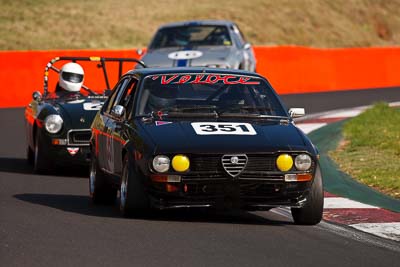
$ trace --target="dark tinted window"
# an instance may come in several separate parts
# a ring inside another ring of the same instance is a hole
[[[144,115],[161,111],[194,112],[200,112],[207,111],[226,114],[232,113],[239,114],[246,114],[280,116],[288,116],[269,84],[262,79],[257,77],[249,76],[217,74],[200,74],[179,74],[157,75],[150,76],[145,78],[139,99],[139,106],[138,115]]]
[[[182,26],[178,27],[170,27],[162,29],[156,33],[156,35],[153,41],[150,46],[150,49],[155,49],[169,47],[176,47],[199,46],[231,46],[232,43],[227,27],[223,26]]]

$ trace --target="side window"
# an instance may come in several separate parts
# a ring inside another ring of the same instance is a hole
[[[128,85],[125,96],[124,96],[122,105],[125,107],[126,111],[126,118],[129,118],[131,113],[133,109],[134,98],[138,81],[134,78],[132,78],[129,85]]]
[[[115,102],[118,102],[119,99],[124,90],[126,85],[129,81],[130,79],[128,78],[126,78],[122,80],[117,84],[106,103],[104,111],[106,113],[110,113],[112,108],[113,107]]]
[[[126,86],[126,87],[125,91],[124,89],[120,96],[116,101],[115,105],[123,105],[126,109],[130,101],[133,96],[135,90],[134,90],[136,86],[136,79],[132,79],[134,78],[130,79]]]
[[[238,48],[242,48],[246,42],[246,41],[240,30],[237,25],[233,25],[231,29],[232,29],[234,37],[235,42],[238,47]]]

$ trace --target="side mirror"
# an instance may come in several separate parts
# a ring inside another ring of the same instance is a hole
[[[246,43],[243,45],[243,49],[245,50],[249,50],[251,48],[251,44],[250,43]]]
[[[136,49],[136,53],[140,56],[142,56],[144,53],[142,49]]]
[[[303,108],[291,108],[291,110],[290,108],[288,112],[290,116],[290,117],[295,118],[296,118],[300,117],[305,116],[305,109]]]
[[[34,100],[38,102],[40,102],[42,99],[42,95],[39,91],[35,91],[32,95],[33,100]]]
[[[125,108],[124,107],[120,105],[117,105],[113,107],[111,111],[111,115],[119,119],[122,118],[125,112]]]

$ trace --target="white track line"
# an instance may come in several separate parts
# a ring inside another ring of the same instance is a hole
[[[363,208],[378,209],[378,207],[362,203],[352,200],[346,198],[336,197],[329,197],[324,199],[324,209],[359,209]]]
[[[396,241],[400,241],[400,222],[392,222],[388,223],[363,223],[348,225],[362,231],[379,236],[385,238],[391,239]]]
[[[306,134],[307,134],[324,126],[328,124],[326,123],[299,123],[295,125],[300,129]]]
[[[337,112],[325,115],[319,118],[325,119],[328,118],[343,118],[354,117],[358,115],[364,111],[364,109],[353,109],[349,110],[345,110],[340,112]]]

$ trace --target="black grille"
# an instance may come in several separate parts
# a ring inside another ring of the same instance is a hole
[[[191,171],[197,172],[218,173],[222,173],[223,171],[221,163],[221,156],[207,156],[209,155],[199,156],[195,155],[195,156],[190,157],[191,165]]]
[[[258,172],[273,171],[277,171],[276,164],[275,165],[276,160],[276,156],[268,155],[263,156],[257,155],[249,155],[248,158],[248,162],[246,167],[245,172],[250,171],[254,172],[254,171]]]
[[[75,131],[73,130],[69,132],[69,145],[73,145],[75,144],[80,145],[85,144],[89,144],[89,143],[91,136],[91,130],[83,130]]]
[[[191,171],[196,172],[219,173],[224,173],[224,169],[223,169],[221,160],[223,155],[194,155],[190,157],[191,165]],[[249,154],[251,155],[247,155],[248,160],[245,168],[242,174],[250,172],[265,172],[278,171],[275,164],[276,159],[276,155],[253,155]]]

